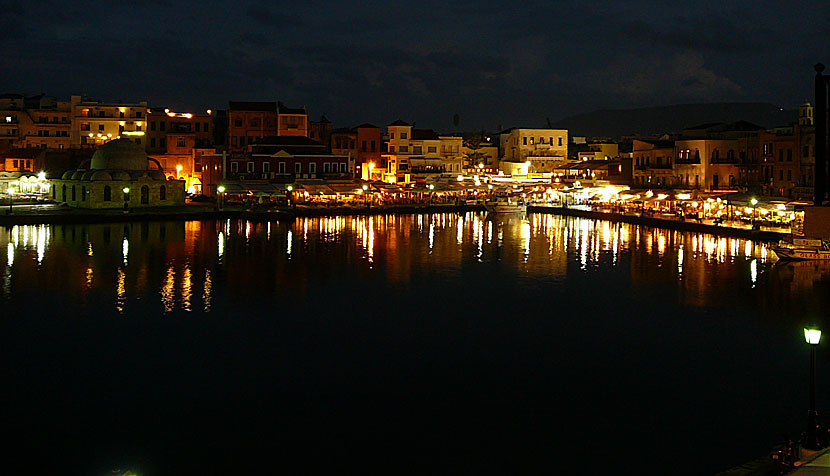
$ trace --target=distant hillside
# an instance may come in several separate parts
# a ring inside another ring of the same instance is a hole
[[[623,110],[601,110],[573,116],[554,122],[552,126],[570,129],[570,136],[607,137],[617,140],[624,135],[650,135],[677,132],[684,128],[710,122],[732,122],[743,120],[769,128],[787,124],[797,121],[797,110],[783,110],[773,104],[763,103],[714,103],[712,104],[691,104]]]

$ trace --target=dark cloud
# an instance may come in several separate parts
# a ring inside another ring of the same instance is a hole
[[[248,6],[246,13],[249,19],[262,25],[270,27],[297,27],[302,26],[303,22],[298,16],[284,13],[277,11],[272,7],[264,4],[255,3]]]
[[[647,45],[661,45],[676,48],[700,51],[714,51],[737,52],[746,51],[759,48],[763,45],[764,39],[770,36],[770,30],[752,27],[734,22],[726,18],[711,15],[703,18],[696,18],[678,17],[671,20],[656,24],[641,20],[635,20],[623,25],[621,29],[624,36]]]

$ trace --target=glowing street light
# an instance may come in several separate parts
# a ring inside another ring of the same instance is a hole
[[[180,173],[181,172],[183,168],[181,164],[177,164],[176,167],[176,178],[178,181]]]
[[[822,430],[819,420],[816,405],[816,350],[821,338],[821,330],[816,327],[808,327],[804,329],[805,341],[811,346],[809,398],[810,405],[808,413],[808,422],[807,429],[802,439],[801,447],[811,452],[816,452],[828,446],[827,436],[827,432]]]
[[[124,200],[124,211],[126,214],[129,210],[129,201],[130,197],[129,196],[130,188],[126,186],[122,189]]]

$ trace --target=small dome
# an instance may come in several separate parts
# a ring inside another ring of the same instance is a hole
[[[72,180],[81,180],[83,176],[85,171],[81,170],[75,170],[71,177]]]
[[[61,179],[64,180],[68,180],[72,179],[72,177],[75,171],[73,170],[68,170],[62,175]]]
[[[127,181],[132,180],[132,179],[129,173],[124,171],[118,171],[116,172],[112,172],[111,175],[114,181],[115,180],[123,180]]]
[[[159,181],[164,181],[167,179],[166,178],[163,171],[161,170],[149,170],[148,175],[151,179]]]
[[[82,175],[81,180],[90,180],[92,176],[93,176],[95,172],[93,171],[84,171]]]
[[[109,181],[113,180],[113,179],[110,173],[105,171],[94,171],[90,179],[94,181]]]
[[[113,140],[101,146],[94,154],[91,160],[90,168],[94,170],[149,170],[148,160],[143,146],[137,144],[131,140],[126,138]]]

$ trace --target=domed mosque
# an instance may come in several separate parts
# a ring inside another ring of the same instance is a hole
[[[91,159],[82,163],[79,169],[66,171],[61,178],[52,180],[52,197],[57,201],[66,203],[72,207],[96,209],[177,206],[184,206],[184,181],[167,179],[160,164],[156,159],[148,158],[143,147],[126,138],[110,141],[98,148]]]

